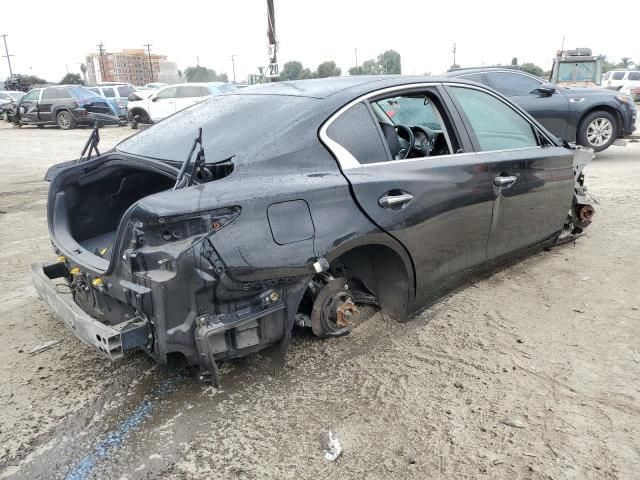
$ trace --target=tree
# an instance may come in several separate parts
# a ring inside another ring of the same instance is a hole
[[[517,57],[513,57],[511,61],[511,65],[513,66],[517,66],[518,64],[518,59]]]
[[[356,66],[349,68],[348,73],[353,76],[358,75],[363,75],[363,67],[361,66],[354,67]]]
[[[84,84],[87,84],[87,77],[86,72],[87,74],[87,68],[85,64],[83,63],[80,64],[80,69],[82,73],[84,82]]]
[[[304,69],[302,63],[298,61],[289,61],[284,64],[279,76],[279,80],[294,80],[302,78],[302,74]]]
[[[317,78],[317,73],[315,72],[311,72],[310,69],[306,68],[304,68],[301,73],[300,79],[306,79]]]
[[[84,85],[84,82],[80,74],[74,73],[67,73],[61,80],[59,83],[62,85],[74,84],[79,85]]]
[[[523,71],[539,77],[542,77],[544,74],[544,70],[540,67],[534,64],[529,62],[530,63],[524,63],[520,66],[522,70]]]
[[[317,71],[317,78],[324,78],[334,76],[341,76],[341,69],[337,67],[335,61],[325,61],[318,66]]]
[[[197,66],[193,67],[189,67],[185,69],[184,73],[188,82],[207,82],[218,81],[227,82],[228,80],[227,74],[225,73],[219,75],[213,70],[203,66]]]
[[[631,68],[634,63],[631,59],[630,57],[622,57],[621,60],[620,64],[622,68],[626,69]]]
[[[383,74],[401,74],[401,56],[397,51],[393,50],[387,50],[378,56],[377,61]]]
[[[21,82],[25,84],[32,85],[38,85],[47,84],[48,82],[44,79],[35,75],[23,75],[21,78]]]
[[[370,59],[372,60],[367,60],[363,63],[361,68],[362,70],[362,75],[377,75],[382,73],[380,69],[380,65],[374,60]]]

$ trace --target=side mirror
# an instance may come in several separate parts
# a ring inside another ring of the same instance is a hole
[[[544,83],[539,86],[539,87],[535,89],[533,93],[537,93],[542,95],[545,96],[550,96],[554,94],[557,90],[556,85],[552,83]]]
[[[154,95],[150,97],[150,99],[152,102],[156,102],[158,100],[158,96],[156,95]]]

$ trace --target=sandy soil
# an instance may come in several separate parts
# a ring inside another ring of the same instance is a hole
[[[52,259],[45,218],[46,184],[41,180],[48,166],[77,156],[89,132],[9,128],[0,126],[0,261],[0,328],[3,345],[0,361],[0,478],[280,478],[390,478],[619,479],[636,478],[640,465],[640,247],[640,143],[611,148],[587,168],[587,183],[599,201],[596,221],[579,242],[536,255],[450,295],[409,323],[399,324],[370,309],[362,313],[351,336],[322,342],[298,332],[285,371],[271,372],[259,355],[225,365],[221,390],[200,385],[187,375],[162,371],[141,354],[111,365],[84,346],[52,315],[31,286],[27,268],[32,261]],[[339,432],[345,450],[335,463],[324,460],[322,434],[330,429]],[[103,150],[132,132],[126,128],[102,130]],[[31,350],[51,340],[62,342],[43,352],[30,355]]]

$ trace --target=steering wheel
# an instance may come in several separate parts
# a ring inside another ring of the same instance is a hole
[[[411,127],[415,130],[424,133],[426,141],[423,140],[419,145],[415,145],[414,149],[421,153],[425,157],[429,157],[433,149],[435,142],[438,136],[438,133],[426,127],[419,125],[415,125],[417,126]]]
[[[401,146],[401,150],[396,154],[396,159],[406,159],[415,147],[415,137],[413,132],[410,127],[403,124],[395,124],[394,127],[399,138]]]

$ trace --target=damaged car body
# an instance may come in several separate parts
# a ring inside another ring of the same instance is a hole
[[[574,238],[590,223],[593,212],[587,196],[582,169],[592,156],[591,150],[564,147],[525,112],[491,89],[459,79],[390,77],[352,77],[267,84],[212,99],[189,108],[122,142],[114,150],[88,160],[54,166],[49,172],[48,223],[57,262],[31,265],[36,290],[81,339],[112,359],[142,348],[161,364],[183,361],[201,368],[201,378],[218,383],[218,362],[263,350],[278,364],[284,363],[293,325],[308,327],[321,338],[347,334],[358,304],[374,304],[397,320],[405,320],[448,291],[495,264],[525,252]],[[55,290],[54,281],[68,286],[68,293]]]

